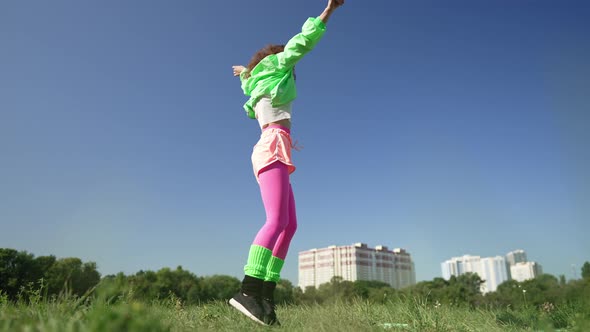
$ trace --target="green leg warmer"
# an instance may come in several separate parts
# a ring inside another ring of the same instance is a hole
[[[269,261],[266,270],[266,274],[264,278],[265,281],[271,281],[277,283],[280,279],[280,273],[284,264],[284,260],[281,259],[275,256],[272,256]]]
[[[261,246],[255,245],[251,245],[247,262],[247,266],[246,264],[244,268],[245,275],[260,279],[264,279],[267,274],[267,268],[272,255],[272,251],[268,249]]]

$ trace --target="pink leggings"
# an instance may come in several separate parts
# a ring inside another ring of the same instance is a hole
[[[259,181],[262,199],[266,213],[266,221],[255,237],[253,244],[261,246],[271,250],[273,255],[283,260],[285,259],[292,238],[297,228],[297,224],[295,202],[293,193],[289,178],[289,173],[288,166],[278,161],[266,167],[259,173]]]

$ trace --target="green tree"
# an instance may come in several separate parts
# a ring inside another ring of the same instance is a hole
[[[36,284],[43,276],[42,272],[38,269],[36,267],[33,255],[23,251],[19,252],[13,249],[4,248],[0,248],[0,289],[7,295],[10,300],[16,300],[22,288],[26,288],[31,284]]]
[[[97,297],[101,299],[107,303],[115,303],[123,299],[124,296],[133,293],[129,290],[131,290],[130,283],[127,276],[121,272],[116,275],[108,275],[102,278],[94,294]]]
[[[480,278],[476,273],[466,273],[457,277],[451,276],[448,286],[443,293],[443,299],[455,305],[464,305],[466,304],[472,307],[477,305],[483,299],[481,293],[481,286],[485,281]]]
[[[127,288],[131,291],[134,299],[148,301],[160,298],[160,291],[157,287],[158,276],[155,272],[150,270],[146,271],[141,270],[134,275],[126,277]],[[163,292],[165,297],[169,294],[167,290]]]
[[[343,278],[339,276],[334,276],[329,283],[324,283],[318,288],[318,292],[323,301],[333,302],[337,301],[341,301],[352,300],[354,293],[354,284],[350,281],[343,280]]]
[[[156,273],[157,279],[155,283],[155,286],[158,298],[162,299],[167,298],[172,294],[186,302],[188,299],[188,295],[191,294],[191,303],[199,298],[194,295],[199,293],[199,279],[192,273],[184,269],[179,265],[176,270],[172,270],[169,268],[162,268]]]
[[[515,280],[510,280],[505,282],[504,282],[498,286],[495,292],[490,292],[485,295],[486,301],[489,305],[490,304],[495,307],[508,307],[510,304],[512,307],[519,308],[523,305],[524,301],[521,283]]]
[[[321,304],[324,300],[321,295],[317,288],[313,286],[307,286],[304,291],[300,287],[296,288],[294,292],[295,302],[298,304],[304,304],[308,305],[315,304]]]
[[[100,280],[100,275],[97,269],[96,263],[92,262],[83,263],[79,258],[64,258],[55,261],[46,274],[48,291],[50,295],[55,295],[63,292],[67,292],[77,296],[82,296],[90,289],[97,285]]]
[[[37,271],[37,275],[45,277],[47,273],[57,260],[55,256],[51,255],[49,256],[41,256],[37,257],[34,259],[36,271]]]
[[[237,278],[229,276],[223,275],[214,275],[212,276],[206,277],[201,280],[201,293],[200,298],[202,301],[221,300],[228,300],[239,290],[241,282]]]
[[[539,306],[546,302],[554,303],[561,303],[562,292],[558,280],[555,276],[548,274],[544,274],[532,279],[526,280],[521,283],[522,287],[522,295],[526,305],[535,306]]]
[[[388,285],[383,287],[375,288],[369,288],[368,300],[372,302],[373,303],[385,303],[395,298],[397,291],[393,288]]]
[[[375,281],[357,280],[353,282],[353,295],[360,298],[367,299],[370,297],[378,297],[378,296],[375,291],[379,290],[377,293],[382,294],[385,289],[390,288],[389,284],[379,281]]]
[[[590,262],[586,261],[583,265],[581,269],[581,274],[583,279],[590,279]]]
[[[281,304],[290,304],[295,302],[295,290],[291,282],[285,279],[281,279],[278,283],[275,290],[274,299],[276,303]]]
[[[574,280],[570,281],[564,291],[564,302],[571,304],[579,308],[586,308],[586,312],[590,312],[590,278],[586,278],[584,279]]]

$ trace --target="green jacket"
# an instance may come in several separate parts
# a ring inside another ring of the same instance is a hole
[[[318,18],[309,18],[302,27],[302,32],[291,38],[285,46],[284,51],[279,53],[270,55],[261,60],[252,70],[248,78],[244,77],[247,71],[243,71],[240,75],[241,85],[245,95],[250,96],[250,99],[243,105],[249,118],[255,119],[254,105],[265,95],[270,95],[272,107],[276,107],[286,104],[294,100],[297,95],[293,70],[296,63],[306,54],[312,50],[325,33],[326,27],[323,21]]]

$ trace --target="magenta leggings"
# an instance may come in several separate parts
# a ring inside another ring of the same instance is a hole
[[[261,246],[271,250],[273,255],[283,260],[285,260],[291,240],[297,229],[297,223],[295,203],[293,192],[289,179],[289,173],[288,166],[278,161],[266,167],[259,173],[259,181],[262,199],[266,213],[266,221],[255,237],[253,244]]]

